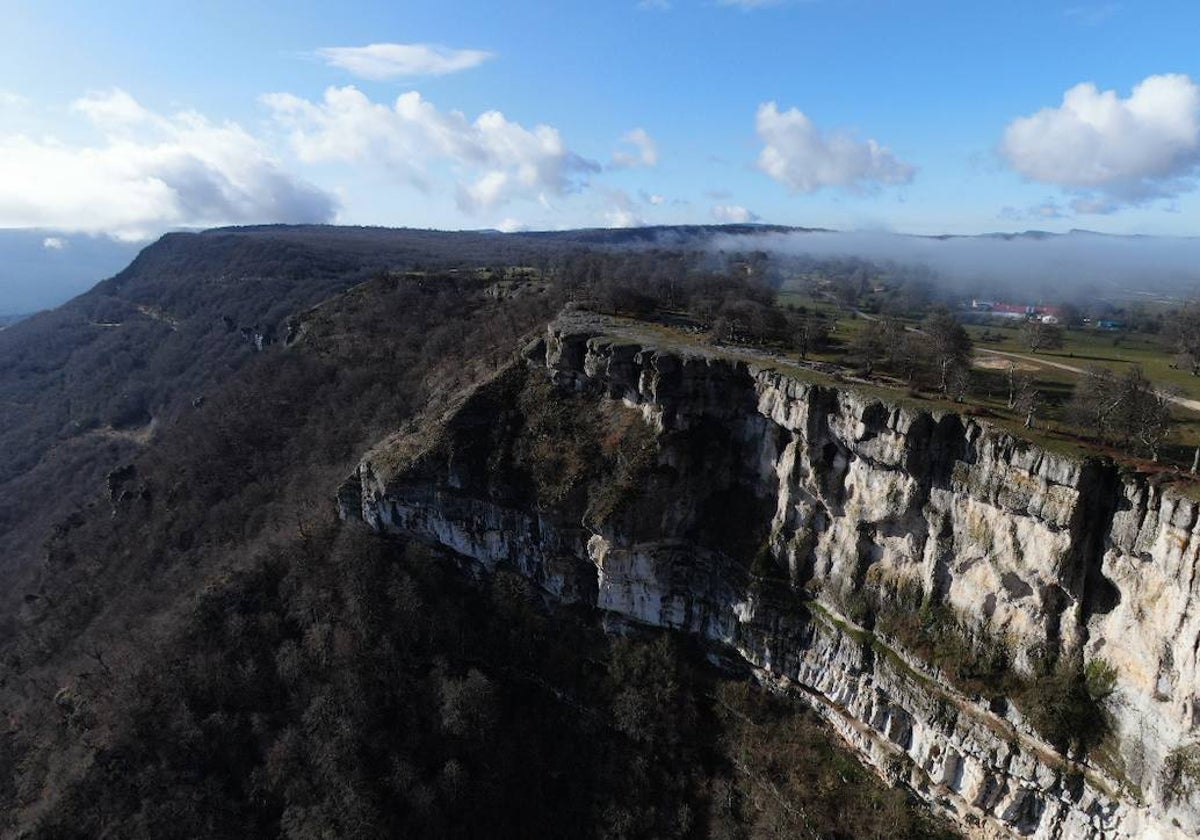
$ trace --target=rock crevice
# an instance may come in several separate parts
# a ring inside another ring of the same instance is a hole
[[[361,517],[378,530],[430,539],[491,569],[507,563],[564,600],[583,602],[647,624],[695,633],[735,650],[770,681],[811,704],[865,760],[977,836],[1086,837],[1183,837],[1200,835],[1200,802],[1180,794],[1200,787],[1169,772],[1200,739],[1200,618],[1197,614],[1198,506],[1108,462],[1050,453],[973,418],[900,405],[866,391],[811,382],[743,360],[651,348],[606,337],[567,319],[529,346],[507,389],[550,383],[549,401],[602,419],[598,442],[545,440],[546,430],[591,428],[581,421],[514,415],[511,391],[473,395],[437,435],[397,456],[377,447],[337,496],[343,517]],[[974,699],[948,684],[937,667],[873,624],[880,602],[907,597],[917,607],[953,616],[967,640],[1003,648],[1015,673],[1029,677],[1047,660],[1080,662],[1113,674],[1113,691],[1104,704],[1111,726],[1107,763],[1054,750],[1011,704],[999,698]],[[578,472],[578,487],[548,499],[541,460]],[[652,440],[652,455],[632,424]]]

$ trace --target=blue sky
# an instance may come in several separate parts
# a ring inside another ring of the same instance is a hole
[[[1194,234],[1200,215],[1194,180],[1200,160],[1199,6],[1182,2],[890,2],[886,0],[519,2],[258,3],[78,2],[0,2],[0,226],[145,239],[170,228],[277,221],[507,229],[742,221],[919,233],[1082,228],[1119,233]]]

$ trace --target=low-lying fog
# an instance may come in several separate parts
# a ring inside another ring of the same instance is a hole
[[[762,250],[779,254],[808,255],[821,258],[858,257],[871,260],[926,265],[938,273],[942,281],[959,287],[964,295],[1003,297],[1014,295],[1059,300],[1075,300],[1093,298],[1178,300],[1200,296],[1200,238],[1114,236],[1078,231],[1060,235],[1037,233],[964,237],[924,237],[882,233],[796,232],[716,238],[715,246],[728,251]]]

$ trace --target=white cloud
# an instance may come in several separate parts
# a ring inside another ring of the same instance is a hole
[[[743,206],[735,205],[717,205],[711,208],[712,217],[722,224],[742,224],[759,221],[760,217]]]
[[[502,232],[507,233],[521,232],[529,230],[529,226],[517,219],[508,216],[496,225],[496,229]]]
[[[42,247],[47,250],[53,250],[60,251],[65,249],[68,245],[68,241],[61,237],[52,237],[43,238]]]
[[[329,88],[320,102],[312,102],[285,92],[262,97],[278,121],[291,130],[290,141],[295,153],[305,162],[340,161],[363,163],[384,168],[421,189],[431,189],[430,167],[447,164],[454,170],[459,207],[468,213],[497,206],[519,197],[546,201],[549,196],[563,195],[579,188],[580,179],[600,168],[569,150],[557,129],[542,124],[528,130],[497,111],[487,111],[471,122],[459,111],[441,111],[414,91],[400,95],[392,106],[374,103],[353,86]]]
[[[759,137],[766,144],[758,159],[758,168],[796,193],[811,193],[825,187],[840,187],[859,189],[879,184],[899,184],[911,182],[915,167],[896,158],[892,152],[872,139],[861,141],[849,133],[841,132],[825,135],[805,114],[794,108],[781,113],[773,101],[759,106],[756,117],[756,126]]]
[[[195,111],[162,116],[144,109],[127,92],[115,90],[105,94],[92,94],[74,103],[71,109],[98,131],[98,141],[90,145],[71,145],[53,139],[16,134],[0,134],[0,227],[39,227],[108,234],[127,239],[141,239],[176,226],[207,226],[244,223],[330,221],[336,208],[331,196],[285,172],[262,144],[235,123],[214,124]]]
[[[651,136],[642,128],[636,128],[623,135],[621,141],[626,147],[613,153],[613,166],[620,168],[629,168],[641,166],[650,167],[656,166],[659,159],[657,145]]]
[[[672,3],[668,0],[638,0],[637,8],[641,10],[656,11],[666,11],[672,9]]]
[[[639,198],[644,202],[654,206],[658,206],[663,205],[666,201],[665,195],[657,194],[652,194],[642,190],[639,193]]]
[[[612,228],[626,228],[639,227],[644,225],[645,221],[639,217],[631,210],[627,208],[612,208],[604,213],[605,226]]]
[[[1124,100],[1113,90],[1101,91],[1092,83],[1079,84],[1065,92],[1060,107],[1045,108],[1032,115],[1014,119],[1007,127],[1002,145],[1003,154],[1015,170],[1032,181],[1058,186],[1081,195],[1081,207],[1098,207],[1176,195],[1194,188],[1193,177],[1200,162],[1200,87],[1184,74],[1147,76]],[[1077,212],[1098,212],[1094,209],[1082,209]]]
[[[635,203],[627,192],[617,189],[609,189],[602,191],[610,204],[603,215],[605,226],[616,228],[642,227],[648,223],[637,213]]]
[[[27,107],[30,104],[28,99],[20,95],[10,91],[0,89],[0,109],[19,109]]]
[[[83,115],[96,126],[109,133],[125,132],[146,124],[156,124],[160,127],[169,125],[169,121],[156,116],[142,106],[126,91],[118,89],[105,92],[92,92],[77,100],[71,106],[72,110]]]
[[[473,68],[494,56],[490,52],[471,49],[455,49],[433,44],[412,44],[378,43],[360,47],[328,47],[317,50],[317,54],[329,64],[368,80],[381,80],[445,75]]]

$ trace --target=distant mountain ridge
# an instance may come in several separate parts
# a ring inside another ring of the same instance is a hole
[[[899,243],[987,241],[1065,243],[1090,238],[1109,243],[1159,243],[1168,248],[1197,243],[1196,238],[1114,234],[1075,229],[1063,233],[1035,230],[973,234],[913,234],[840,231],[827,228],[761,224],[731,224],[727,225],[661,225],[626,228],[596,228],[559,231],[527,231],[508,233],[492,230],[447,232],[408,228],[268,225],[216,228],[204,231],[168,233],[162,239],[177,236],[249,236],[291,240],[328,238],[336,230],[340,248],[354,240],[359,247],[410,247],[433,234],[468,250],[498,241],[532,247],[575,245],[597,247],[694,247],[722,236],[771,237],[817,234],[844,242],[843,252],[851,255],[864,239],[890,238]],[[0,230],[0,319],[44,310],[58,305],[90,288],[98,279],[119,272],[141,251],[143,244],[117,241],[103,236],[79,235],[48,230]]]

